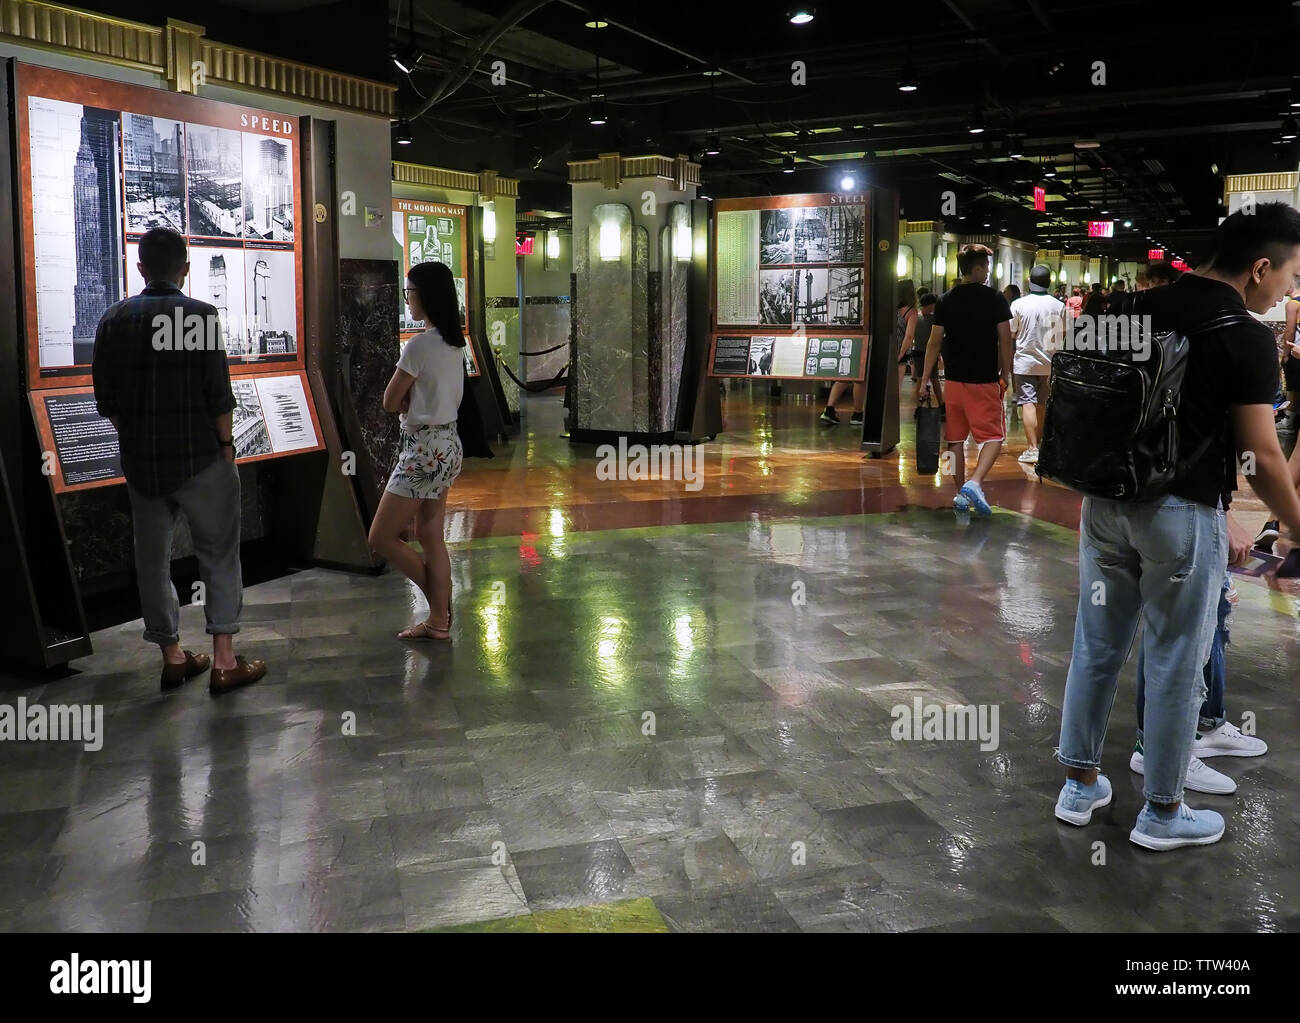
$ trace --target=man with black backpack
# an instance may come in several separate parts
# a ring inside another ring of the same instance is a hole
[[[1215,811],[1190,809],[1183,801],[1184,784],[1204,688],[1201,671],[1209,656],[1228,551],[1224,510],[1236,486],[1237,452],[1253,455],[1253,488],[1294,536],[1300,536],[1300,501],[1276,435],[1272,404],[1279,373],[1272,331],[1247,315],[1271,310],[1300,276],[1300,213],[1282,203],[1260,204],[1252,215],[1234,213],[1219,227],[1210,264],[1165,288],[1143,292],[1134,309],[1148,343],[1100,354],[1061,351],[1053,360],[1053,382],[1038,472],[1085,492],[1080,525],[1080,597],[1063,706],[1059,759],[1068,770],[1054,813],[1058,819],[1081,826],[1112,799],[1111,784],[1099,771],[1110,708],[1140,620],[1145,625],[1144,804],[1129,839],[1156,851],[1217,842],[1224,833],[1224,819]]]

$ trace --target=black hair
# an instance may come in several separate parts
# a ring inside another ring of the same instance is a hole
[[[919,307],[923,307],[937,303],[937,296],[931,292],[926,291],[920,295],[917,303]]]
[[[1258,259],[1268,258],[1275,267],[1286,261],[1290,254],[1287,250],[1300,245],[1300,211],[1282,202],[1257,204],[1252,214],[1240,211],[1227,217],[1217,230],[1209,262],[1210,268],[1220,274],[1235,275],[1248,271]]]
[[[138,259],[144,266],[149,283],[156,280],[173,280],[184,267],[188,260],[186,243],[183,237],[171,228],[151,228],[141,237],[138,247]]]
[[[1094,282],[1091,286],[1091,291],[1094,293],[1102,293],[1104,290],[1103,284],[1100,282]]]
[[[1152,284],[1171,284],[1181,276],[1181,272],[1172,266],[1168,260],[1157,260],[1148,264],[1146,274],[1148,282]]]
[[[1012,292],[1012,301],[1021,297],[1021,290],[1016,284],[1008,284],[1003,290]]]
[[[969,275],[974,268],[982,263],[988,264],[992,256],[992,251],[986,246],[975,244],[967,247],[960,252],[957,262],[959,274],[964,277]]]
[[[1126,291],[1126,283],[1124,279],[1120,278],[1113,283],[1113,290],[1120,291]]]
[[[425,314],[426,325],[435,328],[446,343],[455,347],[465,347],[466,340],[462,332],[457,293],[451,269],[446,264],[429,261],[411,266],[406,276],[416,291]]]
[[[916,291],[914,283],[911,279],[899,280],[897,299],[897,306],[900,308],[905,307],[913,307],[916,303]]]

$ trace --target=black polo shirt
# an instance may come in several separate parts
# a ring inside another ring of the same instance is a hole
[[[216,417],[233,410],[235,403],[217,313],[213,306],[187,296],[174,284],[154,281],[139,295],[120,301],[105,312],[97,327],[92,367],[95,397],[100,415],[118,419],[122,468],[129,484],[143,496],[160,496],[171,493],[222,455],[215,424]],[[184,326],[202,322],[201,336],[191,331],[187,351]]]

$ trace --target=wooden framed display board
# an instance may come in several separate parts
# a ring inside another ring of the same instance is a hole
[[[468,208],[463,205],[398,198],[393,198],[392,223],[395,251],[404,283],[405,277],[411,266],[424,262],[440,262],[449,266],[453,273],[460,309],[462,329],[469,339],[468,304],[471,290],[467,256]],[[424,329],[423,321],[413,321],[402,294],[400,301],[400,323],[399,342],[404,343]],[[466,369],[471,378],[481,375],[473,343],[467,343],[464,348]]]
[[[716,202],[709,371],[711,375],[781,379],[862,380],[870,334],[867,321],[869,266],[867,194],[826,193],[722,200]]]
[[[121,483],[115,430],[96,414],[90,365],[97,323],[109,306],[142,290],[146,283],[138,268],[138,239],[152,227],[169,227],[186,237],[191,268],[182,290],[216,308],[235,393],[234,429],[238,459],[247,462],[325,448],[305,372],[300,124],[298,117],[19,63],[14,70],[22,284],[29,400],[44,451],[55,453],[56,465],[47,468],[57,492]]]

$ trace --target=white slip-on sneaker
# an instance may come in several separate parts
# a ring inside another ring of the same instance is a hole
[[[1253,736],[1244,735],[1233,723],[1225,721],[1222,725],[1210,732],[1198,733],[1193,743],[1192,750],[1193,754],[1202,758],[1218,756],[1254,757],[1267,753],[1268,748],[1265,742]]]
[[[1019,456],[1018,461],[1027,464],[1035,464],[1038,460],[1038,448],[1028,448]]]
[[[1236,782],[1228,776],[1215,770],[1193,755],[1189,759],[1189,764],[1184,784],[1186,789],[1207,794],[1233,794],[1237,788]],[[1144,775],[1144,753],[1139,749],[1135,749],[1130,760],[1130,769],[1140,775]]]

